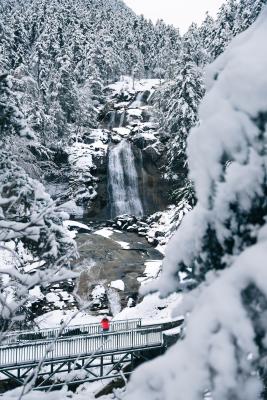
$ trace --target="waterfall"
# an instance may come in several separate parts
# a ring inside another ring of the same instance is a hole
[[[115,124],[116,113],[115,111],[111,111],[110,115],[110,119],[108,125],[108,129],[111,130],[114,128]]]
[[[125,214],[139,216],[143,215],[143,209],[140,197],[138,183],[138,177],[135,164],[133,151],[130,142],[123,140],[117,145],[111,148],[109,152],[108,168],[109,172],[109,191],[111,214],[111,218]]]
[[[139,92],[136,97],[136,98],[130,106],[130,108],[138,108],[142,106],[143,102],[142,99],[143,101],[143,97],[144,93],[143,92]]]
[[[126,112],[123,110],[120,116],[120,118],[119,127],[123,127],[124,125],[125,118],[126,116]]]

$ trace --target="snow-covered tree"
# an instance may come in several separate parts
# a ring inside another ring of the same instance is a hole
[[[162,296],[183,288],[179,278],[180,271],[186,271],[195,282],[196,288],[185,295],[183,304],[178,306],[173,315],[186,314],[184,337],[163,356],[137,370],[130,383],[125,398],[129,400],[144,397],[149,400],[156,399],[200,400],[206,397],[223,400],[247,400],[263,398],[263,385],[267,330],[266,318],[267,312],[267,271],[266,267],[267,247],[267,201],[267,156],[266,152],[267,132],[267,53],[262,51],[267,35],[267,8],[254,25],[235,39],[225,52],[206,70],[208,92],[200,107],[201,125],[191,131],[188,143],[190,177],[194,180],[198,202],[196,206],[185,218],[180,228],[169,244],[160,279],[146,290],[160,290]]]
[[[266,0],[240,0],[238,6],[236,18],[234,25],[234,33],[235,35],[243,31],[243,30],[248,28],[256,19],[261,11],[263,7],[266,3]]]
[[[0,275],[2,283],[0,289],[0,316],[6,321],[5,329],[14,324],[17,312],[22,313],[22,309],[28,299],[28,290],[37,284],[45,284],[54,279],[58,280],[62,279],[62,267],[68,267],[72,257],[76,255],[75,245],[63,225],[63,221],[67,216],[60,209],[46,192],[42,184],[36,180],[32,179],[22,167],[18,165],[18,155],[14,150],[14,142],[18,145],[23,138],[25,148],[27,141],[33,141],[34,135],[27,125],[27,121],[20,109],[20,102],[13,91],[8,74],[0,75],[0,141],[1,145],[0,156],[0,252],[12,253],[13,263],[7,267],[0,264]],[[24,248],[29,252],[35,260],[40,262],[41,271],[28,275],[24,268],[23,260],[16,249],[18,244],[23,244]],[[24,151],[22,146],[20,152]]]
[[[182,49],[182,53],[180,61],[181,65],[183,66],[185,62],[184,58],[190,58],[198,67],[202,67],[206,65],[209,60],[206,52],[203,46],[201,35],[202,31],[197,26],[195,23],[192,23],[185,35],[183,36]],[[209,24],[211,22],[208,20]]]
[[[176,201],[187,200],[190,204],[194,204],[194,192],[191,182],[188,178],[186,147],[187,136],[191,128],[196,125],[198,118],[198,106],[204,94],[204,86],[202,80],[202,72],[192,60],[189,56],[184,56],[182,66],[174,83],[167,85],[163,93],[164,99],[158,97],[158,104],[160,112],[161,126],[162,137],[168,139],[168,145],[166,167],[166,171],[168,178],[172,183],[172,199]]]

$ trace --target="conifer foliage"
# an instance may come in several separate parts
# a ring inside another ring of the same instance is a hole
[[[198,202],[193,211],[186,216],[179,230],[169,244],[161,278],[150,286],[150,290],[159,289],[163,296],[184,287],[180,280],[180,271],[188,272],[197,287],[185,296],[182,305],[178,305],[174,315],[186,314],[184,337],[161,358],[138,370],[128,389],[126,400],[134,399],[144,392],[148,400],[157,399],[176,399],[194,400],[202,398],[247,400],[265,398],[264,389],[266,353],[267,276],[266,268],[267,160],[266,148],[267,128],[267,81],[266,77],[267,53],[262,54],[262,46],[267,36],[267,10],[266,7],[253,26],[234,40],[220,57],[206,69],[207,83],[207,93],[200,107],[201,125],[190,132],[188,146],[190,176],[195,184]]]
[[[76,248],[74,243],[63,226],[63,220],[68,217],[57,207],[40,182],[31,178],[23,168],[18,165],[19,152],[14,150],[15,146],[22,140],[31,142],[34,137],[21,110],[21,104],[12,89],[10,78],[7,74],[0,76],[0,141],[1,145],[0,156],[0,245],[1,253],[11,253],[13,257],[13,264],[9,268],[0,266],[0,277],[2,281],[0,297],[0,316],[5,322],[5,329],[14,324],[13,319],[25,304],[28,299],[28,290],[37,284],[42,285],[61,277],[61,268],[69,266],[70,259],[76,255]],[[42,272],[34,272],[31,276],[25,273],[23,258],[16,249],[21,244],[41,266]]]
[[[82,127],[86,129],[96,126],[97,110],[103,99],[103,87],[119,78],[123,74],[134,74],[138,77],[170,76],[171,70],[170,66],[179,55],[180,37],[178,30],[167,26],[161,21],[156,27],[142,17],[138,17],[120,1],[110,0],[105,1],[99,0],[65,0],[61,1],[25,0],[24,2],[5,0],[1,6],[0,24],[1,24],[0,46],[3,56],[0,60],[0,70],[16,76],[19,68],[22,101],[27,109],[31,109],[31,120],[37,122],[34,126],[38,139],[47,146],[65,142]],[[86,105],[83,98],[86,93],[87,99]]]
[[[193,205],[195,201],[193,186],[186,169],[186,144],[188,132],[198,121],[198,105],[205,92],[204,86],[202,82],[203,68],[220,55],[236,35],[246,29],[256,20],[266,1],[262,0],[253,1],[247,0],[227,0],[220,9],[215,20],[207,14],[205,19],[199,29],[195,23],[191,25],[181,41],[180,54],[174,66],[174,77],[171,83],[167,80],[156,99],[157,115],[160,121],[160,130],[164,141],[168,142],[168,160],[164,171],[172,184],[171,197],[176,202],[185,201]]]

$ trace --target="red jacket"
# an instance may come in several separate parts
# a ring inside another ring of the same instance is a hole
[[[109,320],[107,318],[103,318],[101,322],[102,329],[105,331],[105,330],[109,330],[110,324]]]

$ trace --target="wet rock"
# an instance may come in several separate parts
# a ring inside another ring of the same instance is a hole
[[[150,246],[145,238],[139,236],[135,233],[129,232],[120,233],[115,231],[110,238],[104,237],[98,234],[82,235],[77,235],[77,241],[80,255],[80,259],[75,262],[73,266],[75,271],[81,271],[76,291],[79,297],[84,301],[88,301],[88,299],[93,299],[93,307],[95,311],[102,309],[107,307],[105,296],[101,298],[92,295],[92,291],[99,285],[103,287],[107,290],[110,286],[111,282],[122,280],[124,284],[124,291],[118,291],[122,307],[126,306],[130,296],[134,298],[133,294],[138,293],[140,285],[138,278],[143,276],[145,268],[145,262],[149,260],[162,260],[162,255],[157,250]],[[117,222],[125,221],[128,217],[124,216],[124,218],[117,219]],[[129,220],[137,218],[129,217]]]
[[[157,147],[153,146],[149,146],[144,149],[144,153],[146,156],[147,157],[152,160],[153,163],[156,163],[161,157],[161,153],[162,152],[158,151]]]
[[[157,138],[152,134],[144,134],[140,133],[140,134],[135,135],[132,140],[132,141],[138,148],[142,150],[151,145],[157,142]]]

